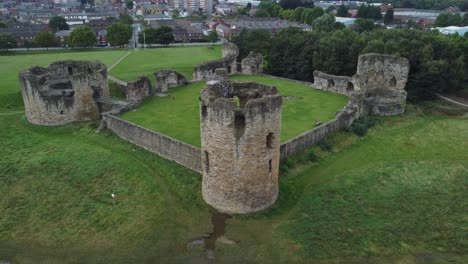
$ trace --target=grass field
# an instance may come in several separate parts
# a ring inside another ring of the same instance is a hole
[[[326,140],[333,146],[333,154],[314,146],[312,150],[319,159],[315,162],[298,163],[280,175],[280,197],[274,207],[264,212],[248,216],[236,216],[227,222],[227,236],[236,241],[236,245],[217,244],[216,257],[223,263],[292,263],[301,261],[323,263],[358,263],[373,260],[377,263],[423,263],[428,257],[437,260],[467,262],[467,238],[468,137],[468,114],[453,114],[460,111],[432,104],[420,106],[409,105],[408,113],[399,117],[386,118],[365,137],[359,138],[348,132],[339,132]],[[0,147],[3,154],[0,165],[0,260],[5,259],[18,263],[127,263],[131,262],[146,263],[203,263],[205,257],[201,248],[186,248],[186,242],[211,230],[209,209],[201,199],[199,175],[125,142],[106,132],[95,135],[96,124],[84,123],[55,128],[47,128],[29,125],[20,114],[2,112],[0,119],[2,125]],[[111,192],[116,194],[116,206],[112,205]],[[450,115],[440,113],[448,109]]]
[[[123,118],[148,128],[168,135],[195,146],[200,146],[199,107],[199,99],[200,89],[204,87],[204,82],[200,82],[177,88],[171,89],[168,97],[157,97],[151,98],[138,107],[137,111],[129,112],[124,114]],[[283,142],[308,130],[314,127],[317,120],[324,122],[334,118],[336,111],[340,110],[347,102],[347,97],[340,95],[327,92],[314,90],[307,86],[288,81],[280,80],[262,76],[236,76],[231,79],[243,81],[255,81],[271,85],[275,85],[282,96],[293,96],[297,99],[287,100],[283,100],[282,122],[281,141]]]
[[[146,75],[151,78],[153,85],[155,80],[153,73],[157,70],[168,68],[173,69],[181,73],[190,80],[192,77],[193,68],[198,64],[202,62],[213,60],[221,58],[221,46],[201,46],[199,47],[177,47],[140,50],[133,53],[120,63],[120,64],[110,71],[110,74],[120,79],[128,81],[133,80],[140,75]]]
[[[115,50],[105,51],[101,50],[99,51],[64,51],[58,52],[54,51],[28,54],[30,53],[21,53],[20,55],[0,56],[0,71],[2,78],[2,83],[0,86],[0,109],[19,107],[23,106],[18,79],[18,73],[22,70],[35,65],[46,66],[52,62],[60,60],[74,59],[77,60],[100,60],[109,66],[126,53],[122,50]]]

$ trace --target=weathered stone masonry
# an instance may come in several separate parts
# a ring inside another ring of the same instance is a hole
[[[232,74],[237,73],[237,59],[239,52],[238,48],[235,44],[231,43],[224,43],[222,50],[222,59],[212,61],[204,62],[196,66],[193,71],[193,81],[207,80],[212,76],[214,75],[216,69],[225,68],[228,74]]]
[[[282,97],[278,95],[275,87],[254,83],[229,82],[222,85],[218,82],[211,82],[202,90],[200,108],[202,144],[202,169],[203,173],[202,192],[204,200],[219,211],[226,213],[244,213],[257,211],[269,207],[275,202],[278,195],[278,172],[280,155],[279,151],[280,141]],[[235,102],[234,97],[238,97],[239,105]]]
[[[65,61],[52,63],[46,68],[37,66],[31,67],[19,73],[19,77],[26,114],[27,120],[33,124],[51,126],[63,125],[72,122],[98,119],[100,116],[100,106],[95,100],[96,98],[109,95],[109,91],[107,81],[107,68],[103,63],[95,61]]]

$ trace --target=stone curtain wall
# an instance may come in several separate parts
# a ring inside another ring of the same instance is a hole
[[[291,139],[284,143],[280,147],[280,159],[283,160],[292,155],[297,154],[309,147],[319,142],[325,138],[329,134],[337,131],[349,126],[353,123],[355,119],[359,118],[363,114],[362,109],[362,105],[358,103],[355,98],[351,98],[347,105],[345,106],[343,110],[338,113],[336,118],[317,127],[311,130],[305,132]]]
[[[140,126],[105,112],[103,115],[103,120],[108,128],[121,138],[158,155],[162,157],[176,162],[183,166],[193,170],[201,174],[201,150],[198,148],[185,143],[167,136]]]

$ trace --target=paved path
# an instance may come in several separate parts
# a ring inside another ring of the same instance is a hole
[[[122,105],[123,106],[128,105],[128,102],[124,100],[119,99],[111,97],[99,97],[94,101],[106,104],[118,105]]]
[[[132,53],[129,51],[128,50],[124,56],[123,56],[113,64],[109,67],[108,68],[108,72],[110,71],[120,63],[127,57]]]
[[[437,97],[438,97],[446,101],[459,105],[459,106],[468,107],[468,104],[465,104],[454,100],[446,97],[440,94],[436,93],[435,93]]]
[[[117,78],[110,75],[108,75],[108,80],[110,80],[118,84],[122,85],[127,86],[127,82],[123,81],[124,80],[117,79]]]

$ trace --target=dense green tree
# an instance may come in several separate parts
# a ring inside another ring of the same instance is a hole
[[[335,27],[335,18],[333,15],[326,13],[325,14],[315,20],[312,24],[313,29],[322,32],[328,32],[332,31]]]
[[[127,14],[121,14],[119,18],[120,22],[124,24],[131,25],[133,24],[133,20],[131,16]]]
[[[257,17],[268,17],[271,15],[264,9],[257,9],[255,12],[254,16]]]
[[[293,21],[295,17],[295,11],[293,10],[283,10],[280,15],[281,18],[287,20]]]
[[[0,28],[7,28],[7,25],[5,23],[1,22],[0,23]]]
[[[242,29],[238,35],[234,36],[232,40],[239,48],[239,57],[242,58],[246,57],[249,53],[251,51],[262,54],[266,61],[270,51],[272,39],[269,31],[264,29],[250,30]]]
[[[48,24],[50,29],[55,31],[62,30],[67,30],[69,29],[69,25],[66,23],[66,19],[63,17],[58,16],[54,16],[49,20],[49,24]]]
[[[79,26],[72,31],[70,35],[70,44],[75,47],[80,46],[84,47],[96,45],[96,36],[94,32],[87,26]]]
[[[382,15],[379,7],[370,5],[361,5],[358,10],[358,12],[357,17],[360,18],[369,19],[378,20],[382,19]]]
[[[300,0],[280,0],[279,5],[284,9],[291,9],[293,10],[302,5],[302,1]]]
[[[6,34],[0,34],[0,51],[7,51],[7,50],[12,48],[16,48],[17,44],[16,40],[12,35]]]
[[[351,28],[357,32],[360,33],[367,31],[371,31],[375,29],[376,27],[374,20],[370,19],[368,19],[358,18],[353,24]]]
[[[348,7],[343,4],[342,5],[341,4],[337,10],[337,17],[348,17]]]
[[[57,46],[57,39],[54,34],[48,31],[41,31],[35,36],[34,40],[35,44],[36,42],[39,46],[47,48]]]
[[[130,26],[126,24],[120,23],[115,23],[111,25],[107,28],[108,35],[107,33],[109,43],[112,45],[117,45],[121,47],[126,44],[128,44],[129,41],[132,36],[132,30]]]
[[[157,32],[155,28],[145,28],[144,30],[140,32],[138,36],[138,40],[140,44],[145,44],[150,46],[150,48],[152,44],[156,44],[157,42]]]
[[[387,25],[392,24],[394,21],[394,12],[393,8],[389,8],[385,14],[384,19],[384,24]]]
[[[129,9],[133,9],[134,4],[133,1],[129,0],[127,0],[125,4],[126,8]]]
[[[304,7],[298,7],[293,11],[295,12],[294,19],[296,21],[300,22],[301,20],[302,15],[305,9]]]
[[[166,46],[173,42],[174,42],[174,37],[172,28],[171,28],[167,26],[162,26],[158,28],[157,28],[155,32],[156,38],[156,42],[157,44],[161,44]]]
[[[301,22],[306,23],[310,25],[318,18],[324,14],[324,12],[322,8],[317,7],[315,8],[306,8],[302,14]]]
[[[462,26],[464,21],[464,19],[459,15],[461,14],[445,13],[441,13],[437,18],[434,24],[437,27],[457,26]]]

